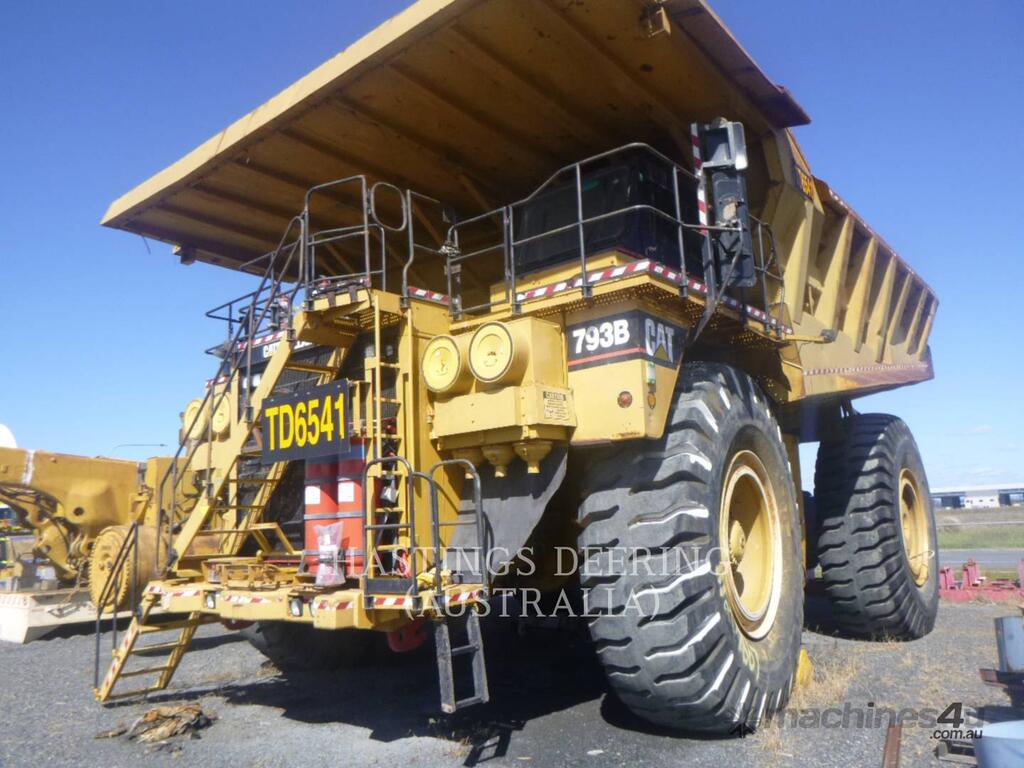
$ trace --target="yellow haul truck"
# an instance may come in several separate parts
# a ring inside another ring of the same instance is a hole
[[[170,466],[170,459],[155,458],[143,463],[100,457],[87,457],[0,446],[0,503],[10,510],[9,533],[0,542],[0,639],[24,643],[61,625],[95,619],[94,605],[123,610],[154,574],[156,527],[159,509],[154,492]],[[113,561],[129,534],[136,536],[132,524],[140,524],[140,557],[121,570],[103,601],[99,600]],[[195,489],[183,486],[179,509],[187,510],[198,494]]]
[[[938,301],[929,287],[809,166],[789,129],[810,120],[786,90],[771,83],[702,0],[421,0],[113,204],[103,224],[173,243],[183,263],[202,261],[255,274],[256,290],[209,313],[229,329],[205,398],[191,408],[176,466],[195,474],[202,497],[181,524],[159,526],[158,569],[105,677],[97,661],[96,695],[101,702],[165,687],[199,623],[248,622],[250,639],[281,666],[352,660],[375,630],[401,651],[433,629],[444,711],[488,699],[479,613],[526,580],[554,593],[575,588],[612,690],[635,713],[657,724],[712,732],[756,725],[784,705],[792,689],[800,647],[805,571],[818,561],[838,622],[857,635],[914,638],[931,631],[937,607],[936,536],[923,464],[907,426],[894,416],[858,414],[853,398],[932,378],[928,338]],[[801,501],[797,447],[820,440],[813,520]],[[132,667],[143,637],[170,631],[166,662]],[[150,619],[156,606],[180,617],[169,625]],[[579,568],[558,567],[566,551],[575,553]],[[119,559],[130,562],[134,538],[129,536]],[[118,686],[151,671],[150,683]]]

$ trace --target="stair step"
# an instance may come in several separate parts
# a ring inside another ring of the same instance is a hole
[[[132,654],[137,655],[160,651],[171,650],[179,648],[181,644],[177,641],[171,641],[173,642],[162,643],[143,646],[136,646],[133,650]]]
[[[144,625],[139,628],[140,634],[149,634],[159,632],[164,632],[184,629],[197,625],[189,620],[182,620],[156,625]]]
[[[160,672],[164,672],[172,667],[169,665],[162,665],[164,666],[146,668],[137,670],[123,671],[119,674],[121,678],[138,676]]]
[[[307,373],[326,375],[336,375],[337,369],[331,367],[293,361],[289,361],[284,367],[289,370],[294,370]]]

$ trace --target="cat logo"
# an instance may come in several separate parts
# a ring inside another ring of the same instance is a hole
[[[607,316],[567,326],[569,370],[577,370],[595,365],[605,365],[626,360],[643,359],[660,366],[675,368],[681,356],[685,333],[684,328],[639,310],[632,310],[618,314]]]
[[[645,320],[645,342],[647,355],[655,360],[675,366],[675,349],[674,342],[677,329],[673,327],[648,316]]]

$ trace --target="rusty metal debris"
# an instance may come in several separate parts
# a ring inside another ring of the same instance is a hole
[[[159,706],[151,709],[138,718],[129,726],[120,726],[97,734],[95,738],[115,738],[123,735],[132,740],[147,743],[158,743],[177,736],[192,735],[198,731],[208,727],[217,719],[216,715],[205,713],[198,704],[183,704],[175,706]]]

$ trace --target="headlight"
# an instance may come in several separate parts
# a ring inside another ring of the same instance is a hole
[[[525,368],[527,357],[526,344],[518,343],[509,326],[500,322],[490,322],[481,326],[473,336],[470,346],[470,367],[474,376],[483,383],[491,384],[500,383],[510,383],[520,378]]]
[[[231,424],[231,407],[228,397],[222,397],[218,394],[214,394],[212,398],[220,401],[213,413],[211,429],[214,435],[219,438],[223,438],[228,434]]]
[[[187,435],[187,439],[193,439],[200,440],[205,439],[206,433],[206,420],[207,410],[202,410],[203,401],[198,399],[194,399],[187,404],[182,416],[182,434],[186,430],[190,430]]]
[[[465,337],[457,338],[447,335],[434,337],[427,345],[422,359],[422,368],[425,384],[431,391],[439,393],[453,393],[466,390],[470,382],[470,378],[465,351],[467,346]]]
[[[216,592],[206,592],[204,598],[204,603],[205,607],[209,610],[215,610],[216,606]]]
[[[303,613],[303,603],[301,599],[302,598],[294,597],[289,600],[289,610],[292,617],[301,617]]]

